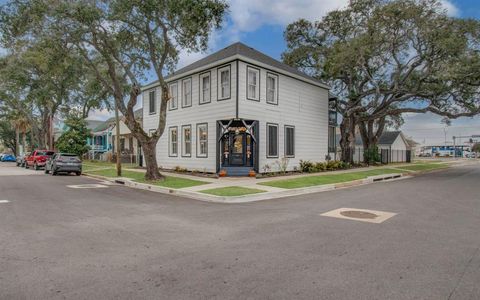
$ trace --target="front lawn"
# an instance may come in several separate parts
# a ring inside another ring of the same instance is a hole
[[[144,173],[134,171],[122,170],[122,177],[128,178],[140,183],[145,183],[165,187],[177,189],[207,184],[209,183],[206,182],[177,177],[171,176],[166,176],[165,181],[146,181],[144,178]],[[91,171],[87,173],[89,174],[96,175],[113,178],[117,177],[116,169],[105,169],[103,170]]]
[[[399,167],[399,168],[411,171],[425,171],[437,169],[448,168],[449,166],[448,164],[442,163],[428,163],[426,164],[414,164],[406,166],[403,166]]]
[[[103,161],[89,160],[84,160],[82,163],[82,169],[87,172],[90,171],[103,169],[110,168],[115,168],[115,163],[107,162]],[[135,164],[126,163],[122,163],[122,168],[134,168],[138,166]]]
[[[281,188],[290,189],[308,187],[320,185],[340,183],[345,182],[357,180],[364,179],[370,176],[374,176],[379,175],[397,173],[402,173],[405,171],[394,169],[383,168],[381,169],[377,169],[365,171],[344,173],[327,175],[308,176],[290,179],[276,180],[259,183],[261,185],[263,185]]]
[[[259,193],[266,192],[266,191],[258,189],[249,188],[237,186],[230,186],[228,187],[218,188],[199,191],[206,194],[207,194],[219,196],[240,196]]]

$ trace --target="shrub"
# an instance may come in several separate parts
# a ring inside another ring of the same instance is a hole
[[[280,158],[282,159],[276,161],[275,163],[276,163],[279,169],[282,174],[285,174],[288,167],[289,162],[289,158],[285,157]]]
[[[174,171],[176,172],[183,173],[187,172],[187,169],[185,168],[183,168],[179,166],[175,166]]]
[[[380,157],[379,151],[377,146],[374,146],[364,151],[364,159],[365,163],[369,164],[373,164],[377,162],[380,162],[381,158]]]
[[[311,162],[307,160],[307,161],[300,160],[300,171],[303,172],[310,172],[310,170],[314,167],[314,163]]]

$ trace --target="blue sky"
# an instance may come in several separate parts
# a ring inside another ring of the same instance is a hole
[[[193,53],[181,52],[178,67],[182,67],[235,42],[240,41],[274,58],[279,59],[281,54],[285,49],[283,34],[286,25],[300,18],[304,18],[313,21],[319,19],[329,11],[346,6],[349,0],[227,0],[230,6],[230,10],[222,29],[212,33],[208,50],[203,53]],[[410,136],[419,142],[429,144],[444,143],[444,127],[440,122],[441,118],[429,114],[425,115],[412,114],[405,116],[406,122],[402,129],[406,135]],[[443,6],[451,16],[466,18],[480,18],[480,0],[441,0]],[[447,139],[451,140],[452,135],[480,134],[480,118],[464,118],[454,121],[447,129]],[[111,114],[105,111],[96,111],[90,118],[105,119]],[[5,4],[5,0],[0,0],[0,4]],[[151,76],[147,81],[155,80]]]

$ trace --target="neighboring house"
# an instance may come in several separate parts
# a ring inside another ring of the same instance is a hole
[[[323,83],[252,48],[240,43],[236,43],[179,70],[167,77],[171,98],[168,102],[166,129],[157,145],[157,158],[159,165],[164,168],[173,168],[177,166],[191,170],[199,170],[215,173],[225,169],[228,175],[246,175],[251,170],[262,172],[279,170],[282,159],[288,160],[287,170],[292,170],[298,166],[300,160],[324,161],[329,151],[329,140],[334,141],[334,129],[332,138],[328,139],[329,125],[329,87]],[[143,86],[143,127],[146,132],[153,132],[158,126],[161,93],[157,81]]]
[[[89,157],[93,159],[107,160],[109,158],[104,154],[109,153],[113,155],[115,151],[115,136],[116,132],[115,125],[115,118],[113,117],[107,120],[102,122],[91,130],[91,136],[87,138],[87,144],[90,146]],[[124,124],[122,115],[120,117],[120,149],[122,156],[122,160],[128,162],[135,162],[139,150],[137,141],[133,136],[127,126]],[[134,112],[136,119],[141,123],[142,109],[139,109]]]
[[[91,136],[87,138],[87,145],[91,146],[87,156],[91,159],[97,159],[106,160],[105,153],[112,150],[112,132],[111,130],[115,123],[115,118],[110,118],[94,127],[91,131]],[[86,126],[90,129],[88,125]]]
[[[410,154],[407,154],[411,149],[409,142],[401,131],[385,131],[380,137],[378,141],[377,146],[379,149],[388,150],[388,162],[404,162],[408,160],[407,157]],[[354,161],[363,161],[363,146],[362,139],[359,133],[356,134],[354,157]],[[340,139],[340,135],[338,134],[336,139],[338,149],[340,149],[338,143]]]
[[[137,140],[133,135],[127,126],[125,125],[123,115],[120,118],[120,150],[122,157],[122,162],[129,162],[133,163],[137,162],[138,154],[140,153],[139,144]],[[115,152],[116,142],[116,127],[114,121],[111,129],[112,135],[112,152]],[[136,120],[142,125],[143,109],[137,109],[134,113]]]

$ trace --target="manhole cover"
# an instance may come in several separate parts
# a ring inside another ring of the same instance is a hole
[[[369,212],[361,211],[341,211],[340,214],[346,217],[364,219],[374,219],[378,217],[378,215]]]

